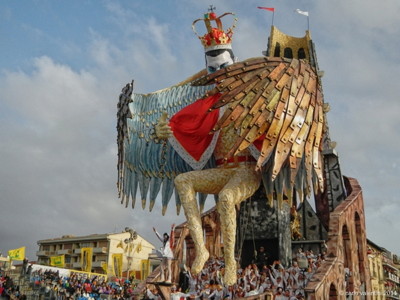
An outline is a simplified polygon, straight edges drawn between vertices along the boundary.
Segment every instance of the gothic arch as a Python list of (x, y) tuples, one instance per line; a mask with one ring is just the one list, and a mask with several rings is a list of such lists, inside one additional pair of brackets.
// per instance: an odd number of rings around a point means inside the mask
[(278, 41), (275, 46), (274, 57), (278, 57), (282, 56), (280, 54), (280, 44)]
[(333, 284), (335, 283), (331, 283), (329, 290), (329, 299), (332, 300), (338, 299), (338, 293), (335, 285)]
[(354, 217), (355, 228), (356, 236), (357, 247), (358, 265), (361, 284), (365, 283), (365, 268), (364, 264), (365, 262), (364, 258), (365, 258), (366, 249), (364, 249), (363, 236), (364, 236), (361, 223), (361, 219), (359, 214), (356, 210)]
[(343, 266), (345, 271), (344, 274), (345, 278), (342, 279), (346, 282), (346, 291), (353, 291), (353, 276), (350, 275), (354, 272), (353, 268), (351, 252), (351, 238), (350, 233), (348, 229), (347, 224), (342, 225), (342, 234), (343, 256)]

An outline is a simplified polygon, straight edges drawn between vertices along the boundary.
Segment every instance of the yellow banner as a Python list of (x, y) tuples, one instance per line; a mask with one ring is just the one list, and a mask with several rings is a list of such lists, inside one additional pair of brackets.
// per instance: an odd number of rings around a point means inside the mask
[(139, 241), (141, 242), (137, 245), (136, 250), (137, 253), (140, 253), (142, 249), (142, 241)]
[(118, 277), (122, 277), (122, 254), (113, 254), (112, 257), (113, 267), (113, 271), (114, 275)]
[(60, 255), (62, 256), (54, 256), (50, 257), (50, 265), (56, 267), (64, 267), (65, 265), (65, 255)]
[(145, 278), (149, 275), (150, 265), (150, 261), (148, 260), (141, 260), (141, 278), (139, 279), (143, 279)]
[(91, 272), (92, 266), (93, 248), (81, 248), (81, 270), (87, 272)]
[(26, 248), (25, 246), (17, 249), (13, 249), (8, 251), (8, 255), (11, 261), (12, 260), (24, 260), (25, 256), (25, 248)]
[(101, 266), (105, 274), (107, 274), (108, 268), (107, 262), (103, 262), (102, 261)]

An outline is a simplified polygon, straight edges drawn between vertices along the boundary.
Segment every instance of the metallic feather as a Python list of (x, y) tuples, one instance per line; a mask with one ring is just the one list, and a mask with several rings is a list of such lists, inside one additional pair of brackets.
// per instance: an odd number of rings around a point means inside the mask
[[(323, 169), (321, 140), (324, 134), (324, 128), (323, 97), (321, 84), (316, 69), (304, 60), (264, 57), (259, 58), (252, 58), (243, 62), (237, 63), (211, 74), (204, 76), (192, 84), (197, 85), (216, 84), (205, 96), (221, 93), (219, 101), (214, 105), (214, 109), (226, 106), (224, 114), (213, 129), (215, 131), (234, 123), (235, 128), (239, 130), (239, 138), (227, 155), (228, 159), (249, 147), (258, 139), (262, 139), (262, 144), (256, 167), (263, 170), (263, 181), (269, 200), (275, 192), (280, 204), (284, 193), (290, 203), (293, 195), (293, 188), (302, 190), (305, 178), (307, 191), (304, 193), (309, 196), (312, 185), (316, 189), (323, 190)], [(303, 196), (303, 191), (301, 191), (300, 200)], [(270, 183), (275, 181), (274, 186)]]

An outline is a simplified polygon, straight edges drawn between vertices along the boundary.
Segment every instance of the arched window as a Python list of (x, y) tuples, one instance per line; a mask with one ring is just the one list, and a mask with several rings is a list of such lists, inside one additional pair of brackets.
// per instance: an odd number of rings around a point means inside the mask
[(284, 49), (284, 57), (287, 58), (293, 58), (293, 54), (292, 49), (287, 47), (287, 48)]
[(298, 59), (304, 59), (306, 58), (306, 54), (304, 50), (304, 48), (300, 48), (298, 51)]
[(352, 273), (353, 273), (351, 257), (351, 241), (350, 236), (347, 225), (345, 223), (342, 228), (343, 257), (345, 274), (343, 279), (344, 279), (346, 286), (346, 291), (353, 291), (353, 278)]
[(277, 42), (275, 46), (274, 55), (274, 57), (278, 57), (282, 56), (280, 54), (280, 44)]
[(329, 298), (330, 300), (334, 299), (338, 299), (338, 295), (336, 287), (333, 283), (331, 283), (329, 291)]

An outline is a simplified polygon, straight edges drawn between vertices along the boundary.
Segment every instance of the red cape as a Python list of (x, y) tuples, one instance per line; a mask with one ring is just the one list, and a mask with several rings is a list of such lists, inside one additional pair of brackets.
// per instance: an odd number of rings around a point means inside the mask
[(175, 114), (170, 120), (169, 126), (170, 125), (175, 138), (190, 156), (197, 161), (199, 161), (206, 150), (210, 145), (214, 135), (210, 133), (218, 120), (219, 116), (219, 109), (210, 111), (208, 110), (220, 99), (220, 93), (206, 98), (202, 98), (187, 106)]

